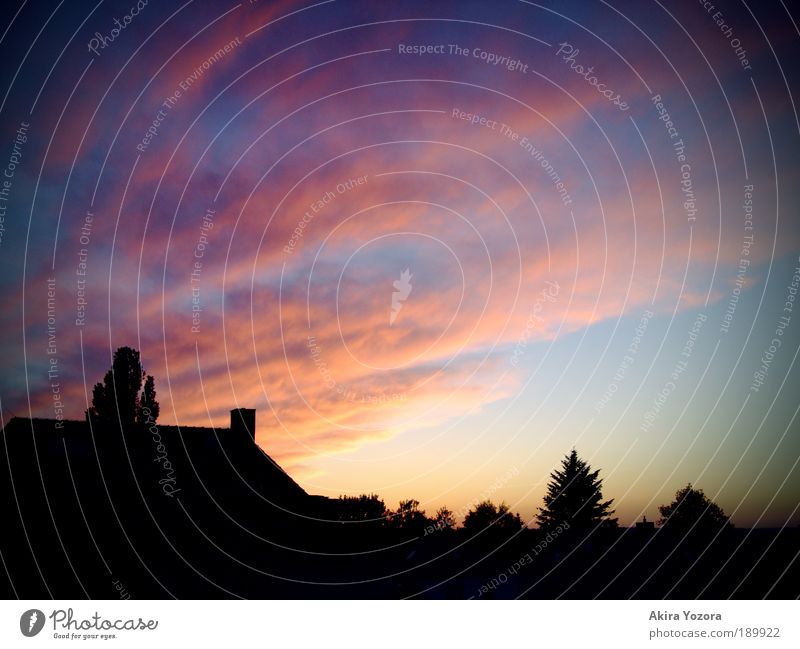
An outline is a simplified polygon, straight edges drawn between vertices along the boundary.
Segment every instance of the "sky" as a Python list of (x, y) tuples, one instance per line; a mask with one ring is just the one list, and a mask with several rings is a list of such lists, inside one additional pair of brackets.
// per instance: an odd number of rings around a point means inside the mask
[(77, 8), (24, 2), (3, 29), (0, 235), (1, 415), (81, 419), (92, 389), (121, 345), (138, 348), (146, 371), (155, 376), (162, 424), (226, 427), (231, 407), (257, 408), (257, 442), (311, 494), (378, 493), (390, 507), (414, 497), (429, 514), (444, 504), (460, 515), (479, 500), (503, 501), (529, 521), (540, 507), (549, 473), (573, 447), (597, 470), (623, 524), (650, 517), (688, 481), (711, 496), (740, 527), (800, 524), (800, 426), (797, 419), (800, 244), (798, 205), (798, 16), (780, 4), (619, 2), (211, 2), (161, 3), (127, 0)]

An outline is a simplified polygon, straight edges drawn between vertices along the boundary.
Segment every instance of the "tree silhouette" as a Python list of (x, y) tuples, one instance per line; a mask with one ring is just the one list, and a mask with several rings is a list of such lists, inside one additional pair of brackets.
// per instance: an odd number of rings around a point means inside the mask
[(692, 531), (699, 533), (715, 532), (732, 525), (721, 508), (707, 497), (702, 490), (693, 488), (691, 482), (676, 492), (674, 501), (668, 505), (659, 506), (661, 518), (657, 523), (664, 528), (678, 534), (685, 535)]
[(473, 534), (491, 527), (496, 530), (505, 531), (519, 531), (524, 525), (518, 514), (512, 514), (505, 502), (496, 507), (489, 499), (477, 504), (474, 508), (469, 511), (465, 517), (463, 528), (468, 532)]
[(147, 374), (144, 384), (141, 395), (139, 399), (139, 405), (137, 411), (137, 420), (141, 423), (148, 423), (148, 419), (155, 421), (160, 413), (160, 407), (158, 401), (155, 400), (156, 394), (153, 376)]
[(456, 525), (455, 515), (450, 509), (445, 506), (438, 509), (432, 520), (433, 527), (437, 530), (452, 530)]
[(590, 466), (578, 457), (577, 451), (573, 449), (562, 461), (560, 470), (553, 470), (544, 500), (544, 507), (540, 508), (537, 517), (539, 528), (549, 532), (566, 522), (571, 530), (586, 531), (599, 527), (617, 527), (617, 519), (610, 516), (615, 512), (611, 507), (613, 500), (603, 501), (601, 488), (602, 480), (598, 478), (599, 470), (592, 471)]
[(391, 528), (403, 530), (421, 534), (430, 523), (429, 519), (425, 515), (424, 511), (419, 509), (419, 501), (412, 499), (408, 500), (400, 501), (398, 509), (389, 513), (388, 522)]
[(92, 406), (87, 412), (95, 420), (128, 428), (138, 424), (149, 423), (156, 420), (160, 409), (157, 401), (153, 377), (145, 374), (140, 361), (140, 355), (138, 351), (129, 347), (120, 347), (114, 352), (111, 370), (107, 372), (102, 383), (96, 383), (93, 389)]

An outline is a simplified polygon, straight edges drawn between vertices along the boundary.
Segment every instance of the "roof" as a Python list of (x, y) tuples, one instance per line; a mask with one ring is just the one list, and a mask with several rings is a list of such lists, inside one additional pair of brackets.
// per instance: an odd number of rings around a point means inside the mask
[[(158, 444), (162, 444), (173, 466), (182, 468), (184, 475), (195, 474), (200, 478), (211, 475), (217, 478), (227, 473), (236, 474), (267, 493), (286, 498), (308, 497), (306, 493), (280, 466), (276, 461), (254, 444), (252, 437), (232, 436), (230, 428), (221, 428), (156, 424), (158, 428), (157, 432), (146, 429), (140, 435), (126, 436), (125, 450), (148, 457), (157, 454)], [(117, 430), (111, 431), (101, 424), (90, 426), (87, 421), (13, 417), (2, 430), (3, 438), (12, 463), (28, 460), (40, 461), (84, 458), (96, 458), (98, 450), (122, 440)]]

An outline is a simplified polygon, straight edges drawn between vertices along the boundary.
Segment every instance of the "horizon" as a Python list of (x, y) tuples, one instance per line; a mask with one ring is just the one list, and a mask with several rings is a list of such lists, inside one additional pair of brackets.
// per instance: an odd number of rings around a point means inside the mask
[[(453, 519), (458, 527), (462, 525), (465, 515), (478, 504), (488, 501), (497, 505), (507, 504), (504, 498), (497, 499), (492, 496), (500, 494), (503, 486), (507, 480), (519, 474), (518, 469), (514, 467), (498, 478), (476, 497), (456, 508), (450, 508), (454, 515)], [(639, 522), (653, 523), (657, 530), (660, 526), (660, 521), (663, 517), (659, 512), (648, 520), (645, 512), (640, 519), (627, 522), (620, 519), (619, 524), (620, 529), (634, 529)], [(86, 423), (86, 419), (79, 419), (27, 418), (11, 417), (28, 421), (35, 420), (56, 422), (55, 429), (60, 428), (59, 422), (67, 423), (80, 424)], [(363, 495), (370, 496), (377, 496), (385, 500), (380, 494), (365, 491), (334, 495), (324, 494), (314, 494), (304, 489), (310, 495), (325, 496), (333, 499), (347, 497), (355, 497)], [(223, 430), (231, 431), (230, 420), (227, 426), (220, 426), (200, 427), (187, 425), (155, 423), (158, 427), (166, 426), (182, 429), (191, 428), (212, 429), (216, 431)], [(746, 527), (736, 524), (732, 517), (728, 518), (735, 529), (746, 530), (758, 529), (767, 530), (782, 529), (793, 526), (786, 524), (779, 526), (756, 525), (751, 527)], [(538, 529), (535, 514), (531, 518), (522, 517), (525, 524), (529, 529)], [(420, 511), (429, 515), (434, 514), (433, 510), (429, 511), (425, 509), (424, 502), (420, 501)], [(256, 445), (269, 456), (268, 450), (259, 445), (256, 440)], [(386, 506), (390, 509), (393, 503), (385, 502)], [(681, 485), (676, 491), (682, 489), (685, 485)], [(548, 473), (548, 481), (553, 477)], [(689, 482), (689, 486), (699, 488)], [(510, 513), (518, 513), (515, 509)], [(448, 505), (442, 503), (439, 507)], [(407, 497), (400, 500), (408, 500)], [(563, 457), (568, 457), (568, 453)], [(559, 467), (554, 466), (554, 470)], [(664, 505), (669, 503), (664, 501)], [(613, 514), (617, 513), (615, 509)]]

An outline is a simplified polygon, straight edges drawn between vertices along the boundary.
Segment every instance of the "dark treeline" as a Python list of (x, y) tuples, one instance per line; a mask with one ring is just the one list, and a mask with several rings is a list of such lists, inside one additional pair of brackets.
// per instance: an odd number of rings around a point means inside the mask
[(799, 530), (734, 529), (722, 510), (691, 484), (679, 490), (673, 501), (661, 506), (659, 523), (620, 528), (610, 499), (604, 498), (601, 477), (573, 449), (551, 474), (544, 500), (532, 522), (488, 500), (473, 505), (461, 521), (447, 507), (427, 514), (413, 498), (389, 509), (378, 495), (344, 496), (334, 499), (308, 495), (240, 430), (182, 428), (159, 425), (154, 381), (141, 368), (138, 352), (122, 347), (103, 382), (97, 384), (85, 422), (14, 419), (3, 429), (0, 469), (2, 581), (4, 598), (208, 598), (231, 597), (266, 598), (557, 598), (796, 598), (800, 593), (796, 556)]

